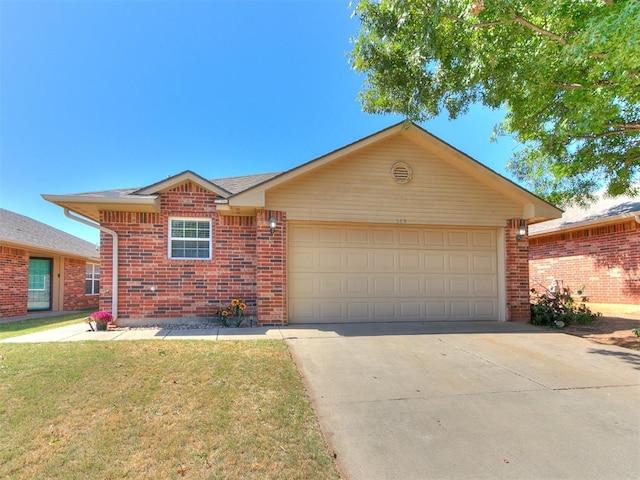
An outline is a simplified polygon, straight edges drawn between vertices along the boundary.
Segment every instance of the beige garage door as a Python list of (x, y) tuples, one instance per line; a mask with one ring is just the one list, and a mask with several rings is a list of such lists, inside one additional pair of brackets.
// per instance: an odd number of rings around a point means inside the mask
[(289, 228), (288, 286), (290, 323), (390, 321), (457, 320), (498, 320), (496, 229), (419, 228), (404, 226), (312, 225), (292, 223)]

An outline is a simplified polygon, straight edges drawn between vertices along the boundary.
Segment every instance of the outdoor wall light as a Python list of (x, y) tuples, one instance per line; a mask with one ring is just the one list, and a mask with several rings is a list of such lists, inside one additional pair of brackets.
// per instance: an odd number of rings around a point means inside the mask
[(270, 234), (273, 235), (277, 226), (277, 224), (276, 219), (272, 216), (269, 220), (269, 226)]
[(520, 241), (523, 239), (526, 234), (526, 224), (524, 219), (520, 219), (519, 221), (519, 225), (518, 232), (516, 236), (516, 241)]

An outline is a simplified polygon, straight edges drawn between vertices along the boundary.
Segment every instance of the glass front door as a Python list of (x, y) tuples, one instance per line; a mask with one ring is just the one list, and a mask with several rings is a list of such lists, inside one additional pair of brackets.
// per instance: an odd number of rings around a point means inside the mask
[(51, 310), (51, 273), (52, 259), (32, 258), (29, 261), (28, 299), (27, 309), (30, 311), (47, 310)]

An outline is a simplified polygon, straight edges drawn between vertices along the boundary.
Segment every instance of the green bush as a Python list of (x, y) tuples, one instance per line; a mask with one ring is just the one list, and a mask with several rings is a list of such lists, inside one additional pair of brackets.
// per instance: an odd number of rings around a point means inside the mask
[(540, 285), (540, 292), (534, 288), (530, 289), (531, 297), (531, 322), (535, 325), (549, 326), (555, 328), (563, 328), (574, 323), (583, 324), (588, 324), (602, 314), (592, 312), (585, 303), (589, 299), (583, 295), (584, 286), (576, 292), (579, 297), (578, 301), (574, 298), (569, 287), (565, 287), (561, 281), (556, 281), (550, 289)]

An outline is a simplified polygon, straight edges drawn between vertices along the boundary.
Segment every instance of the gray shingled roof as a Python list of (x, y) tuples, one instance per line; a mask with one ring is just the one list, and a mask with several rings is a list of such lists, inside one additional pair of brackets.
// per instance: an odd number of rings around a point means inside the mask
[(273, 178), (280, 174), (282, 172), (276, 172), (274, 173), (270, 173), (233, 177), (210, 180), (211, 182), (233, 194), (237, 194), (250, 188)]
[(79, 257), (95, 259), (99, 259), (99, 253), (95, 245), (65, 232), (30, 218), (4, 209), (0, 209), (0, 242), (23, 245), (27, 248), (39, 248)]
[[(236, 194), (262, 183), (282, 173), (280, 172), (268, 173), (215, 179), (209, 181), (232, 194)], [(138, 187), (134, 188), (127, 188), (90, 192), (77, 193), (71, 195), (86, 197), (89, 199), (103, 199), (101, 198), (111, 199), (133, 197), (137, 196), (133, 193), (145, 187)]]
[(640, 215), (640, 197), (623, 196), (613, 197), (613, 198), (600, 195), (594, 202), (585, 207), (581, 207), (576, 205), (567, 208), (561, 218), (543, 222), (529, 226), (529, 235), (536, 235), (575, 228), (579, 227), (585, 224), (591, 224), (609, 221), (615, 217), (619, 217)]

